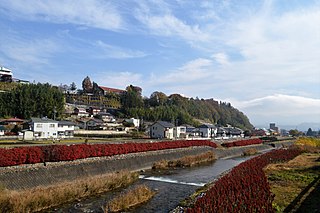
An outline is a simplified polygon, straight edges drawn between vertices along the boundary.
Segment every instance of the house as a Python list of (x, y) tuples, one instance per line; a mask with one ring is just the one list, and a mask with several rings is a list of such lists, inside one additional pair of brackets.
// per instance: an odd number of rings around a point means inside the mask
[(4, 134), (5, 132), (5, 127), (4, 126), (0, 126), (0, 136), (6, 135)]
[(46, 118), (31, 118), (30, 126), (30, 130), (33, 131), (35, 139), (36, 138), (58, 138), (58, 121)]
[(174, 127), (173, 133), (173, 137), (176, 138), (187, 138), (188, 136), (187, 137), (186, 127), (184, 126), (178, 126)]
[(163, 121), (158, 121), (154, 123), (150, 126), (150, 137), (153, 138), (162, 138), (173, 139), (174, 135), (174, 125), (171, 123)]
[(125, 122), (130, 123), (134, 125), (134, 127), (138, 128), (140, 125), (140, 119), (131, 118), (129, 119), (125, 119)]
[(101, 109), (97, 107), (89, 107), (88, 113), (91, 115), (96, 115), (100, 113), (101, 111)]
[(86, 122), (86, 129), (93, 130), (98, 130), (103, 129), (104, 123), (102, 120), (94, 118), (92, 118)]
[(2, 120), (1, 119), (0, 124), (5, 125), (20, 125), (25, 121), (21, 119), (14, 117), (16, 118), (11, 118)]
[(203, 124), (198, 127), (199, 128), (200, 136), (206, 138), (211, 138), (215, 137), (216, 133), (217, 133), (217, 129), (214, 125), (210, 124)]
[(112, 88), (101, 86), (97, 87), (100, 89), (100, 93), (104, 95), (108, 95), (113, 93), (119, 95), (120, 95), (126, 92), (125, 90), (118, 89)]
[(227, 137), (232, 137), (230, 138), (239, 137), (244, 137), (244, 131), (242, 129), (235, 127), (227, 126), (229, 127), (224, 127), (223, 129), (227, 132), (225, 133)]
[(74, 113), (72, 113), (78, 117), (88, 117), (89, 115), (89, 114), (86, 110), (85, 108), (75, 108), (74, 111)]
[(100, 112), (95, 116), (98, 117), (100, 119), (101, 119), (105, 122), (115, 122), (116, 120), (112, 114), (107, 112)]
[(75, 124), (73, 122), (67, 121), (59, 121), (58, 124), (58, 137), (61, 138), (69, 138), (74, 136)]

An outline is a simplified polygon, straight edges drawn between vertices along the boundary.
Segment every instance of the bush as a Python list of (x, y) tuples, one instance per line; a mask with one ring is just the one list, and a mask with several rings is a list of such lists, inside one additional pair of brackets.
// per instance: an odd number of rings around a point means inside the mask
[(272, 203), (274, 196), (270, 191), (270, 187), (263, 169), (268, 164), (292, 159), (301, 153), (301, 151), (297, 149), (289, 149), (275, 150), (256, 157), (242, 163), (235, 167), (227, 174), (215, 182), (215, 184), (204, 194), (196, 200), (193, 206), (186, 209), (186, 212), (192, 213), (201, 212), (274, 212), (272, 205)]
[(23, 147), (8, 149), (0, 149), (0, 165), (1, 167), (25, 164), (45, 162), (70, 161), (78, 159), (93, 157), (111, 156), (115, 155), (158, 150), (182, 148), (196, 146), (209, 146), (215, 148), (218, 146), (214, 143), (206, 140), (199, 140), (189, 141), (185, 140), (183, 141), (170, 141), (150, 143), (134, 143), (112, 144), (95, 144), (61, 145), (39, 146), (27, 147)]
[(254, 139), (250, 139), (244, 140), (233, 141), (233, 142), (222, 143), (222, 146), (227, 147), (242, 146), (252, 145), (257, 144), (261, 144), (264, 142), (260, 139), (258, 138)]

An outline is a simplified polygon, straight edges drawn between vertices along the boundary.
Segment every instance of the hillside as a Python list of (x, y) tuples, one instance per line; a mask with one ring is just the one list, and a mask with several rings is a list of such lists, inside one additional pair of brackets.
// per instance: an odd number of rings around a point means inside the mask
[(122, 113), (126, 116), (138, 117), (148, 121), (153, 121), (162, 120), (172, 122), (176, 124), (189, 124), (197, 126), (199, 124), (198, 120), (202, 120), (206, 122), (217, 124), (223, 126), (229, 124), (233, 126), (248, 130), (252, 129), (253, 127), (248, 118), (241, 112), (235, 108), (229, 103), (219, 102), (212, 99), (196, 99), (183, 97), (179, 94), (175, 94), (168, 96), (160, 92), (154, 92), (150, 97), (142, 100), (136, 99), (133, 105), (126, 105), (128, 98), (124, 98), (125, 102), (123, 104)]

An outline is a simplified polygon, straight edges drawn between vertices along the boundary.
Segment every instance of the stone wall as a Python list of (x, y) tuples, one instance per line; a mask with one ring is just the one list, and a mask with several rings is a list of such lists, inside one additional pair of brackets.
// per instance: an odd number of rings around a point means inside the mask
[(122, 155), (115, 156), (111, 157), (93, 158), (71, 161), (72, 162), (50, 162), (45, 164), (38, 164), (17, 166), (0, 168), (0, 184), (7, 189), (26, 189), (39, 186), (49, 185), (66, 181), (70, 181), (81, 178), (104, 174), (121, 170), (128, 170), (132, 171), (151, 168), (154, 162), (160, 161), (164, 159), (169, 160), (177, 159), (189, 155), (196, 155), (213, 149), (209, 147), (192, 147), (190, 148), (155, 151)]
[(180, 149), (176, 149), (146, 152), (123, 155), (119, 155), (110, 157), (90, 158), (66, 162), (49, 162), (45, 164), (40, 164), (24, 165), (0, 168), (0, 187), (4, 187), (8, 189), (26, 189), (39, 186), (49, 185), (91, 176), (100, 175), (121, 170), (128, 170), (133, 171), (151, 168), (154, 163), (163, 160), (174, 160), (189, 155), (196, 155), (211, 150), (215, 153), (217, 158), (225, 158), (241, 156), (245, 150), (252, 148), (262, 151), (268, 150), (274, 147), (279, 148), (291, 143), (276, 143), (276, 145), (255, 145), (243, 147), (239, 147), (215, 149), (208, 147), (193, 147)]

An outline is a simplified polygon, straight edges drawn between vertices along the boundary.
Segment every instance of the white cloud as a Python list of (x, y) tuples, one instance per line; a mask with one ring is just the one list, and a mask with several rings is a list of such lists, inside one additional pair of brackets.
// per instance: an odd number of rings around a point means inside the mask
[(103, 86), (112, 87), (120, 89), (124, 89), (129, 85), (134, 85), (141, 86), (142, 81), (142, 77), (141, 74), (132, 72), (120, 72), (110, 71), (106, 71), (104, 72), (100, 72), (96, 74), (92, 74), (92, 79), (96, 79), (96, 81), (99, 85)]
[(147, 54), (141, 51), (127, 49), (105, 43), (101, 41), (97, 41), (96, 44), (101, 50), (101, 52), (98, 51), (97, 54), (100, 54), (96, 56), (99, 58), (105, 58), (122, 59), (135, 58), (139, 58), (147, 56)]
[(18, 38), (11, 38), (5, 39), (2, 40), (6, 42), (0, 42), (0, 52), (4, 55), (11, 60), (17, 61), (19, 63), (24, 63), (25, 65), (34, 66), (48, 64), (51, 56), (60, 49), (59, 45), (53, 41), (49, 39), (41, 39), (29, 40)]
[(15, 0), (11, 1), (7, 1), (4, 3), (0, 4), (3, 12), (7, 12), (10, 16), (17, 17), (28, 20), (39, 21), (45, 21), (55, 23), (69, 23), (88, 27), (92, 27), (109, 30), (118, 30), (123, 27), (123, 23), (122, 19), (120, 15), (116, 9), (112, 4), (105, 1), (95, 0), (88, 1), (84, 0), (70, 1), (66, 0), (56, 1), (46, 0), (40, 1), (34, 0), (30, 0), (26, 2), (22, 0)]
[(176, 17), (173, 13), (172, 9), (165, 3), (161, 3), (157, 2), (158, 3), (154, 4), (139, 3), (140, 8), (135, 10), (135, 18), (141, 22), (148, 29), (150, 33), (159, 36), (170, 37), (174, 37), (176, 36), (190, 43), (198, 42), (202, 42), (210, 40), (210, 35), (206, 32), (202, 30), (198, 24), (190, 24)]
[(229, 62), (228, 55), (224, 53), (217, 53), (213, 55), (212, 58), (216, 60), (215, 61), (222, 65), (226, 65), (230, 63)]
[(309, 98), (298, 96), (292, 96), (280, 94), (274, 94), (276, 95), (271, 95), (246, 101), (228, 100), (230, 102), (235, 106), (247, 114), (252, 122), (257, 125), (274, 121), (274, 122), (282, 124), (290, 124), (294, 123), (298, 124), (304, 122), (320, 122), (320, 99)]
[(171, 72), (167, 73), (162, 73), (161, 76), (155, 75), (152, 76), (151, 79), (152, 84), (163, 84), (167, 85), (170, 84), (179, 85), (188, 84), (192, 82), (200, 82), (202, 78), (203, 79), (206, 78), (212, 74), (212, 70), (211, 72), (210, 69), (212, 65), (212, 60), (201, 58), (199, 58), (188, 62), (179, 68)]

